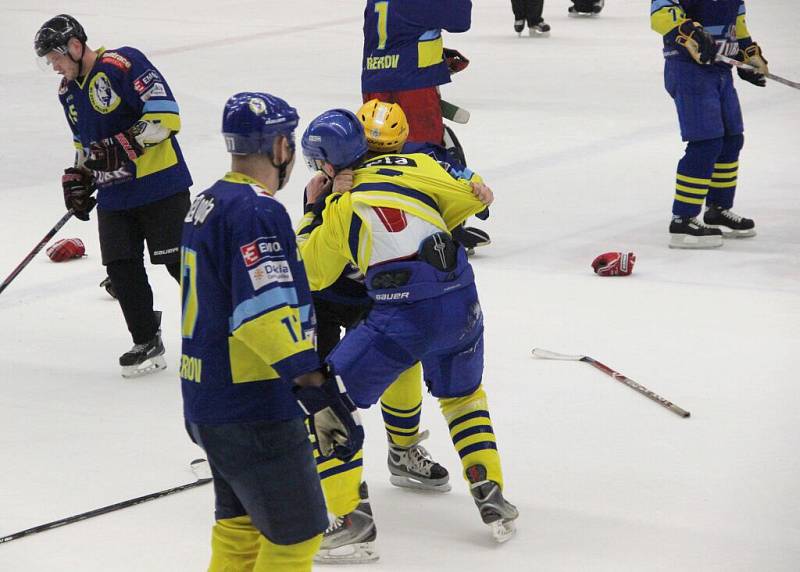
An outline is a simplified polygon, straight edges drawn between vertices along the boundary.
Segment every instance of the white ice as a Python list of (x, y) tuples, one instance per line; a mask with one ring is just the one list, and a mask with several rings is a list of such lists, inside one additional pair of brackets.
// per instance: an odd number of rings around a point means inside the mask
[[(520, 508), (517, 537), (501, 547), (492, 542), (459, 475), (460, 465), (435, 401), (426, 397), (422, 424), (432, 430), (429, 450), (452, 471), (454, 490), (443, 496), (420, 496), (389, 485), (380, 411), (367, 411), (366, 468), (379, 530), (380, 561), (369, 569), (393, 571), (800, 571), (800, 393), (796, 366), (800, 339), (800, 186), (798, 179), (800, 92), (773, 83), (764, 90), (737, 80), (747, 127), (736, 210), (757, 221), (758, 237), (725, 243), (718, 251), (669, 251), (667, 233), (675, 166), (682, 152), (673, 105), (663, 88), (660, 37), (649, 29), (648, 1), (611, 0), (598, 18), (568, 19), (566, 1), (547, 1), (544, 15), (553, 27), (551, 38), (517, 38), (508, 1), (481, 0), (474, 6), (472, 31), (445, 39), (471, 59), (470, 67), (441, 90), (445, 98), (472, 111), (471, 122), (456, 129), (472, 167), (484, 175), (498, 195), (486, 228), (494, 242), (473, 258), (487, 322), (485, 382), (505, 472), (506, 494)], [(92, 47), (134, 45), (149, 55), (167, 78), (180, 103), (183, 125), (179, 138), (199, 192), (225, 173), (229, 162), (219, 133), (222, 103), (237, 90), (264, 90), (280, 95), (300, 109), (301, 127), (325, 108), (358, 106), (363, 1), (352, 0), (287, 2), (240, 0), (16, 2), (1, 0), (0, 278), (6, 277), (64, 212), (59, 183), (61, 171), (72, 159), (70, 135), (56, 96), (58, 77), (38, 70), (31, 49), (33, 34), (45, 19), (67, 10), (84, 23)], [(180, 352), (178, 291), (163, 268), (150, 271), (159, 309), (164, 309), (168, 370), (144, 379), (122, 380), (116, 361), (131, 344), (117, 305), (98, 286), (104, 275), (93, 222), (70, 221), (58, 237), (80, 237), (88, 245), (86, 259), (56, 265), (40, 254), (0, 297), (0, 535), (194, 480), (188, 462), (202, 454), (183, 432), (176, 364)], [(208, 564), (212, 487), (206, 487), (0, 545), (0, 571), (198, 571)], [(788, 0), (749, 2), (748, 24), (776, 74), (800, 79), (796, 2)], [(693, 413), (683, 420), (585, 364), (531, 360), (533, 346), (594, 356)], [(634, 251), (639, 261), (629, 278), (598, 278), (590, 270), (591, 259), (607, 250)], [(307, 172), (300, 162), (289, 185), (279, 196), (297, 217)]]

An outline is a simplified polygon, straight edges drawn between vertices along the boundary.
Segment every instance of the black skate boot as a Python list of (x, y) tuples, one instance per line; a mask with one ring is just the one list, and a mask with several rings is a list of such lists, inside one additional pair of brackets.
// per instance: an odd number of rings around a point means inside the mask
[(341, 517), (337, 517), (325, 531), (320, 549), (314, 558), (314, 562), (320, 564), (355, 564), (376, 561), (379, 557), (374, 544), (377, 533), (368, 497), (368, 488), (366, 482), (362, 482), (359, 488), (359, 494), (361, 501), (355, 510)]
[(756, 236), (753, 219), (744, 218), (730, 210), (716, 205), (712, 203), (707, 203), (707, 208), (704, 215), (704, 223), (712, 227), (721, 231), (723, 238), (742, 238)]
[(462, 245), (466, 250), (468, 255), (474, 254), (475, 248), (485, 246), (491, 243), (489, 235), (484, 231), (474, 227), (467, 227), (462, 224), (452, 230), (451, 234), (454, 240)]
[(524, 29), (525, 25), (525, 20), (515, 20), (514, 23), (514, 29), (517, 34), (520, 35)]
[(529, 36), (548, 36), (551, 29), (550, 25), (542, 20), (534, 24), (530, 22), (528, 23), (529, 27)]
[(119, 358), (119, 362), (122, 367), (122, 376), (126, 378), (131, 378), (140, 377), (166, 368), (166, 364), (163, 357), (165, 350), (161, 338), (161, 331), (160, 326), (162, 313), (156, 310), (154, 313), (158, 328), (154, 337), (146, 343), (140, 344), (136, 344), (127, 352)]
[(466, 468), (466, 474), (470, 483), (471, 493), (484, 523), (491, 527), (493, 538), (498, 542), (503, 543), (513, 537), (516, 531), (514, 520), (518, 518), (519, 514), (515, 506), (504, 499), (500, 487), (496, 482), (487, 480), (487, 472), (483, 465), (477, 464)]
[(112, 284), (110, 277), (107, 276), (99, 285), (101, 287), (105, 289), (106, 291), (112, 298), (117, 299), (117, 296)]
[(671, 238), (669, 245), (670, 248), (686, 249), (708, 249), (722, 246), (722, 232), (718, 229), (706, 225), (695, 217), (681, 217), (673, 215), (673, 218), (670, 224), (669, 231)]
[(568, 8), (569, 15), (574, 16), (593, 16), (600, 13), (604, 6), (604, 0), (573, 0), (573, 5)]
[(419, 443), (429, 436), (429, 432), (425, 430), (417, 436), (416, 440), (411, 446), (403, 447), (390, 442), (387, 462), (391, 474), (390, 481), (394, 486), (418, 489), (426, 491), (439, 492), (448, 492), (451, 488), (448, 471), (432, 459), (429, 453)]

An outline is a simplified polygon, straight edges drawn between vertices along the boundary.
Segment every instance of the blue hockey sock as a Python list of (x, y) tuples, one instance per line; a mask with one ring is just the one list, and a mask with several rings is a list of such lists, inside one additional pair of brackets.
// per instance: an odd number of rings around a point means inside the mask
[(693, 217), (699, 214), (706, 197), (714, 170), (714, 166), (723, 147), (723, 138), (719, 138), (697, 141), (692, 141), (687, 144), (685, 154), (678, 164), (676, 179), (676, 191), (673, 204), (673, 215), (683, 217)]
[(738, 175), (738, 161), (739, 153), (743, 145), (744, 138), (742, 134), (724, 137), (722, 150), (716, 160), (707, 198), (707, 203), (712, 203), (725, 209), (733, 207)]

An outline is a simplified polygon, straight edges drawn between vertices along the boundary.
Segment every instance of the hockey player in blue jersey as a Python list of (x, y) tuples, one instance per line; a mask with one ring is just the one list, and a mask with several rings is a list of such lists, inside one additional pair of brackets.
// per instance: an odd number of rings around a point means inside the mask
[[(153, 295), (145, 269), (143, 257), (145, 241), (153, 264), (165, 265), (171, 275), (179, 281), (179, 249), (182, 220), (189, 206), (189, 188), (192, 182), (176, 138), (180, 128), (179, 109), (168, 84), (153, 64), (138, 50), (128, 47), (111, 50), (88, 48), (86, 32), (74, 17), (62, 14), (45, 22), (35, 36), (34, 49), (62, 78), (58, 94), (71, 130), (76, 153), (75, 164), (66, 169), (62, 179), (65, 204), (81, 220), (89, 220), (89, 212), (97, 205), (99, 235), (102, 258), (134, 343), (134, 347), (119, 358), (123, 377), (134, 377), (166, 367), (160, 333), (160, 312), (153, 312)], [(92, 196), (97, 188), (97, 199)]]
[(336, 281), (348, 263), (357, 267), (365, 276), (366, 289), (374, 304), (366, 320), (345, 336), (326, 361), (360, 408), (374, 404), (401, 373), (421, 361), (428, 390), (439, 399), (442, 411), (449, 424), (452, 440), (461, 457), (464, 473), (481, 516), (499, 542), (511, 537), (518, 510), (504, 499), (502, 472), (482, 381), (483, 359), (483, 319), (472, 272), (463, 248), (453, 241), (448, 231), (492, 202), (492, 192), (484, 185), (455, 179), (427, 154), (385, 154), (364, 161), (368, 149), (362, 124), (352, 112), (338, 109), (327, 112), (313, 120), (303, 135), (303, 152), (309, 166), (331, 177), (353, 168), (352, 188), (328, 196), (321, 223), (299, 243), (312, 289), (321, 290)]
[[(665, 87), (676, 103), (682, 139), (687, 142), (685, 154), (678, 164), (670, 229), (670, 248), (712, 248), (722, 246), (722, 237), (750, 237), (756, 234), (754, 221), (732, 212), (738, 175), (739, 154), (744, 142), (741, 110), (729, 65), (715, 62), (717, 54), (736, 58), (756, 67), (758, 72), (737, 69), (739, 77), (763, 88), (768, 67), (759, 45), (752, 40), (745, 21), (744, 0), (651, 0), (651, 28), (663, 36), (665, 64)], [(705, 202), (706, 208), (702, 221), (698, 217)]]
[(181, 249), (183, 343), (180, 372), (186, 423), (192, 439), (205, 449), (214, 478), (216, 508), (210, 571), (308, 572), (329, 521), (303, 416), (307, 412), (317, 445), (324, 454), (348, 460), (362, 447), (363, 435), (358, 416), (341, 383), (322, 371), (313, 345), (314, 315), (307, 279), (288, 213), (273, 196), (288, 181), (295, 159), (294, 132), (299, 116), (285, 101), (269, 94), (245, 92), (232, 96), (225, 105), (222, 127), (233, 170), (196, 198), (185, 218)]

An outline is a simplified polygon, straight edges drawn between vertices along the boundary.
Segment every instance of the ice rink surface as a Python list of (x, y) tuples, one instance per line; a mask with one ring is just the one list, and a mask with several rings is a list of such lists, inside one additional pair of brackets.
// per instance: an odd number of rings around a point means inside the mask
[[(497, 199), (485, 227), (494, 242), (473, 258), (487, 324), (485, 384), (505, 472), (506, 496), (520, 508), (517, 537), (501, 547), (492, 542), (459, 475), (460, 466), (435, 400), (426, 397), (422, 425), (432, 430), (428, 448), (452, 472), (453, 492), (439, 496), (416, 494), (390, 486), (379, 410), (367, 411), (366, 471), (378, 527), (381, 559), (370, 571), (800, 571), (800, 393), (796, 363), (800, 342), (800, 92), (773, 83), (763, 90), (736, 79), (747, 125), (736, 211), (757, 221), (757, 238), (726, 242), (718, 251), (669, 251), (667, 231), (676, 163), (682, 152), (673, 105), (663, 88), (661, 39), (649, 29), (649, 1), (610, 0), (599, 18), (568, 19), (566, 1), (547, 0), (544, 15), (553, 28), (550, 38), (516, 38), (508, 1), (480, 0), (473, 9), (473, 27), (467, 34), (445, 35), (445, 44), (469, 56), (472, 64), (441, 92), (473, 113), (469, 125), (455, 127), (470, 163), (494, 188)], [(37, 69), (31, 47), (38, 25), (65, 10), (83, 22), (91, 47), (132, 45), (144, 51), (165, 75), (181, 106), (183, 129), (179, 136), (198, 193), (226, 172), (229, 163), (219, 131), (222, 105), (237, 90), (263, 90), (282, 96), (301, 111), (301, 127), (326, 108), (359, 106), (362, 2), (353, 0), (285, 2), (263, 1), (15, 2), (1, 1), (0, 80), (0, 274), (5, 277), (64, 213), (59, 179), (72, 157), (70, 135), (56, 96), (59, 79)], [(57, 265), (41, 254), (0, 297), (0, 535), (194, 480), (188, 464), (201, 453), (183, 432), (177, 362), (180, 351), (178, 290), (162, 267), (150, 272), (164, 324), (169, 369), (139, 380), (122, 380), (116, 358), (131, 346), (118, 306), (97, 285), (103, 279), (94, 214), (90, 223), (70, 221), (58, 237), (79, 237), (87, 244), (87, 258)], [(209, 486), (0, 546), (2, 572), (199, 571), (207, 566), (213, 498)], [(748, 2), (750, 29), (777, 74), (800, 79), (796, 1)], [(693, 413), (683, 420), (583, 363), (532, 360), (532, 346), (594, 356)], [(606, 250), (634, 251), (639, 259), (629, 278), (597, 278), (588, 264)], [(300, 161), (280, 198), (297, 218), (308, 172)]]

